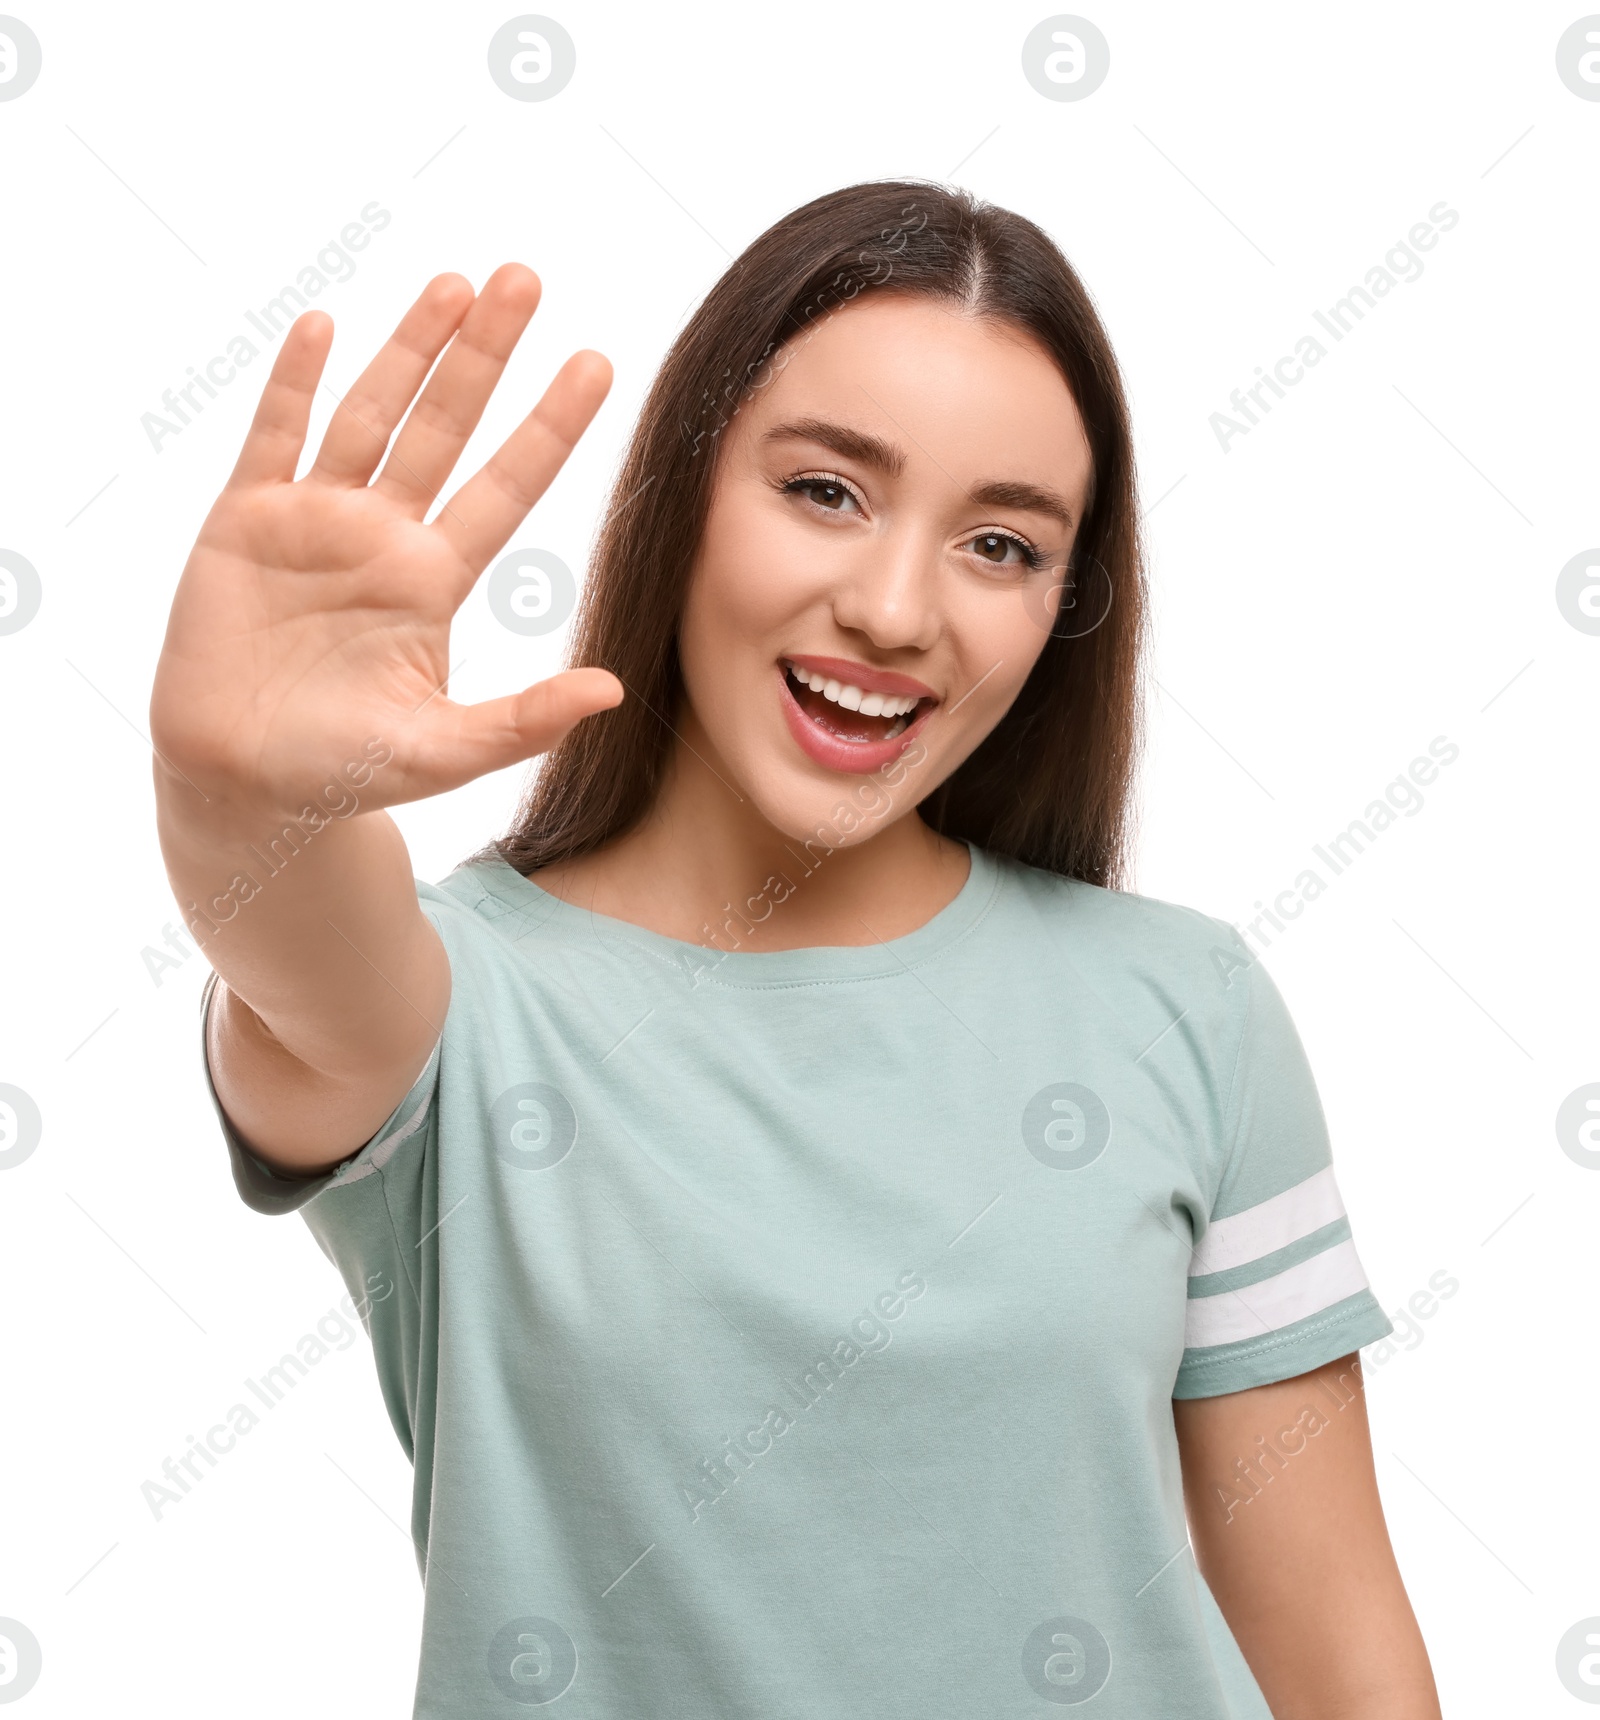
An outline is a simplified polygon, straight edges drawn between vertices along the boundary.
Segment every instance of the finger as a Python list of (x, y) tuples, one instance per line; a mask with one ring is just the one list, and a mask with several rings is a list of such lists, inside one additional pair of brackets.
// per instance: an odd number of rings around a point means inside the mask
[(228, 481), (230, 486), (276, 482), (292, 482), (305, 439), (316, 389), (332, 344), (333, 320), (323, 311), (310, 311), (295, 320), (274, 363), (235, 466)]
[(336, 407), (308, 478), (336, 484), (366, 484), (373, 474), (394, 431), (434, 363), (475, 300), (471, 284), (462, 275), (446, 273), (429, 282), (390, 337)]
[(444, 789), (459, 786), (491, 772), (525, 761), (555, 745), (580, 719), (619, 705), (625, 693), (622, 684), (613, 674), (595, 667), (562, 672), (517, 694), (465, 707), (437, 701), (428, 710), (438, 712), (429, 723), (433, 732), (425, 746), (434, 754), (433, 767)]
[(602, 404), (612, 381), (612, 365), (599, 352), (581, 351), (567, 360), (536, 406), (482, 469), (452, 496), (433, 524), (450, 542), (475, 579), (547, 488)]
[(443, 487), (537, 305), (541, 291), (538, 277), (523, 265), (507, 264), (494, 272), (466, 314), (457, 333), (411, 411), (374, 485), (393, 495), (420, 520)]

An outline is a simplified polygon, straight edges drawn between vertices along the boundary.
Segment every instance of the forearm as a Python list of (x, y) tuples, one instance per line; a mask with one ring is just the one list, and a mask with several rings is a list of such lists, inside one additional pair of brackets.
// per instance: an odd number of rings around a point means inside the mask
[[(1251, 1556), (1246, 1548), (1220, 1555), (1202, 1533), (1194, 1538), (1197, 1561), (1277, 1720), (1440, 1720), (1440, 1709), (1426, 1650), (1398, 1574), (1391, 1580), (1370, 1569), (1362, 1576), (1329, 1568), (1340, 1561), (1339, 1539), (1350, 1531), (1327, 1525), (1328, 1552), (1288, 1568), (1265, 1565), (1241, 1581), (1238, 1558)], [(1269, 1583), (1279, 1591), (1271, 1599), (1260, 1592)]]
[(158, 830), (171, 886), (189, 931), (231, 993), (249, 1007), (282, 1051), (333, 1082), (369, 1075), (375, 1065), (413, 1061), (438, 1037), (448, 996), (448, 968), (436, 935), (418, 905), (410, 861), (401, 833), (386, 812), (360, 810), (360, 789), (348, 784), (297, 814), (225, 803), (217, 792), (205, 800), (158, 758), (155, 768)]
[(1358, 1359), (1351, 1356), (1302, 1376), (1218, 1398), (1175, 1404), (1192, 1541), (1197, 1562), (1277, 1720), (1439, 1720), (1439, 1707), (1428, 1657), (1393, 1554), (1377, 1490)]

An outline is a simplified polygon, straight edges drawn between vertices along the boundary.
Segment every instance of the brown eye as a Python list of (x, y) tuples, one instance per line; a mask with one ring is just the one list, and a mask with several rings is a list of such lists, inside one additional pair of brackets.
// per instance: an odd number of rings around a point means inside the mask
[(979, 554), (986, 559), (998, 562), (1004, 561), (1009, 550), (1015, 546), (1015, 541), (999, 534), (991, 533), (981, 535), (973, 540)]
[(1021, 568), (1034, 568), (1041, 565), (1041, 553), (1023, 539), (1004, 532), (988, 532), (976, 536), (970, 543), (976, 554), (994, 565)]
[(829, 511), (844, 512), (857, 507), (857, 499), (848, 487), (836, 481), (822, 478), (797, 478), (789, 481), (781, 486), (787, 491), (803, 495), (811, 502)]

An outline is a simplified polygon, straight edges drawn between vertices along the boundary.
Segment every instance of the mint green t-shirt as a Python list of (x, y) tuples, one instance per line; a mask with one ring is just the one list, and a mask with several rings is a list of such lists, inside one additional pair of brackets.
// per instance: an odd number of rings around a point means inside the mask
[(556, 1703), (570, 1720), (1003, 1720), (1091, 1702), (1103, 1720), (1262, 1720), (1268, 1709), (1189, 1552), (1171, 1400), (1239, 1391), (1306, 1372), (1391, 1332), (1354, 1253), (1313, 1077), (1278, 989), (1230, 927), (1197, 911), (1056, 876), (973, 848), (968, 882), (944, 909), (910, 935), (860, 946), (719, 954), (565, 903), (500, 861), (470, 863), (417, 891), (450, 956), (454, 994), (430, 1065), (373, 1140), (327, 1176), (276, 1177), (223, 1121), (242, 1198), (264, 1213), (300, 1211), (362, 1311), (390, 1419), (416, 1471), (411, 1526), (426, 1592), (415, 1716), (478, 1720)]

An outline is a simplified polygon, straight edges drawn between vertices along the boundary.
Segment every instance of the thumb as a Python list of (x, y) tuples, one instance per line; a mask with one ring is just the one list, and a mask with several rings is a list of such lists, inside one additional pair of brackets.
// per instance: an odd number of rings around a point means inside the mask
[(619, 705), (624, 697), (624, 687), (615, 675), (600, 668), (586, 667), (562, 672), (512, 695), (467, 706), (445, 704), (442, 714), (447, 735), (441, 736), (450, 761), (445, 767), (454, 787), (548, 751), (582, 718)]

